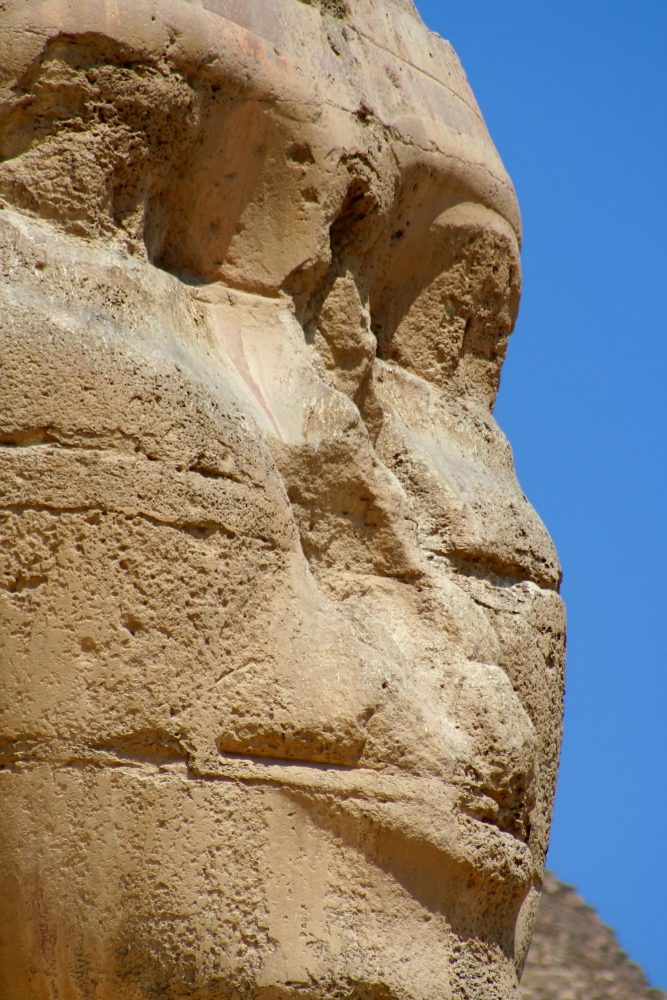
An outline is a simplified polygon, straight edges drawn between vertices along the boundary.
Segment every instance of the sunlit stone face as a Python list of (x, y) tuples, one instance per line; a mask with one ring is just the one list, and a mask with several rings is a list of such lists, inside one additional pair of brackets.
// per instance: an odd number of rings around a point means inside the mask
[(5, 10), (0, 53), (7, 93), (0, 119), (3, 410), (0, 437), (3, 535), (0, 600), (3, 634), (1, 739), (0, 994), (9, 1000), (286, 997), (515, 997), (544, 861), (559, 745), (564, 640), (558, 564), (551, 542), (515, 480), (511, 452), (490, 413), (519, 298), (518, 215), (514, 195), (452, 49), (424, 27), (408, 3), (206, 0), (202, 3), (94, 0), (84, 6), (16, 1)]

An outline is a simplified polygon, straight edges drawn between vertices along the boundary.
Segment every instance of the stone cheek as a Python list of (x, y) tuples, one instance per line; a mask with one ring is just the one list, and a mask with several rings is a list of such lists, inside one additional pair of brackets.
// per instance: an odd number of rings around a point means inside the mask
[(232, 1), (95, 3), (82, 12), (66, 4), (9, 3), (1, 47), (8, 81), (0, 125), (0, 319), (3, 402), (0, 430), (2, 671), (0, 777), (5, 798), (0, 869), (0, 995), (12, 1000), (276, 997), (515, 997), (546, 851), (560, 735), (564, 631), (554, 548), (516, 481), (509, 449), (490, 414), (519, 293), (517, 205), (454, 54), (423, 27), (409, 4), (348, 3), (343, 11), (282, 0), (270, 9)]

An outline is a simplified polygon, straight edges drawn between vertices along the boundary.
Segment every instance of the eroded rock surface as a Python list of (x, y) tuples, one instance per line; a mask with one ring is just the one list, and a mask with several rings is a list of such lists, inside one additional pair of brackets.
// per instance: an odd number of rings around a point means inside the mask
[(0, 5), (0, 245), (2, 568), (0, 995), (8, 1000), (287, 997), (506, 998), (517, 997), (546, 851), (560, 737), (564, 634), (558, 563), (551, 541), (516, 481), (510, 449), (490, 414), (519, 298), (519, 218), (514, 194), (451, 46), (425, 31), (411, 3), (186, 0), (10, 0)]

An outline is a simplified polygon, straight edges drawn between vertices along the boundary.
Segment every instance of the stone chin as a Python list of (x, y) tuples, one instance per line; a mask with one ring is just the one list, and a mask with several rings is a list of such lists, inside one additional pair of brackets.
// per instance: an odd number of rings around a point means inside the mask
[(411, 3), (203, 0), (93, 2), (5, 3), (0, 48), (6, 92), (0, 124), (0, 237), (3, 412), (0, 428), (2, 672), (0, 778), (5, 803), (0, 870), (0, 994), (10, 1000), (278, 997), (516, 997), (547, 845), (560, 737), (564, 635), (558, 562), (550, 540), (515, 479), (510, 449), (490, 414), (520, 293), (517, 201), (451, 46), (425, 30)]

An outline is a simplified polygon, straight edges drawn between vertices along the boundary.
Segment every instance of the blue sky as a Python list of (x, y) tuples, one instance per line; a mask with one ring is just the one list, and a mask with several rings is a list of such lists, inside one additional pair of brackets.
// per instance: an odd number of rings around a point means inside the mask
[(549, 862), (559, 876), (572, 884), (595, 906), (654, 984), (667, 988), (667, 656), (665, 517), (667, 513), (667, 196), (667, 2), (663, 0), (558, 0), (416, 0), (426, 23), (452, 42), (460, 56), (495, 141), (518, 190), (524, 221), (524, 293), (519, 322), (511, 344), (495, 415), (512, 442), (521, 483), (556, 539), (564, 567), (569, 624), (565, 738)]

